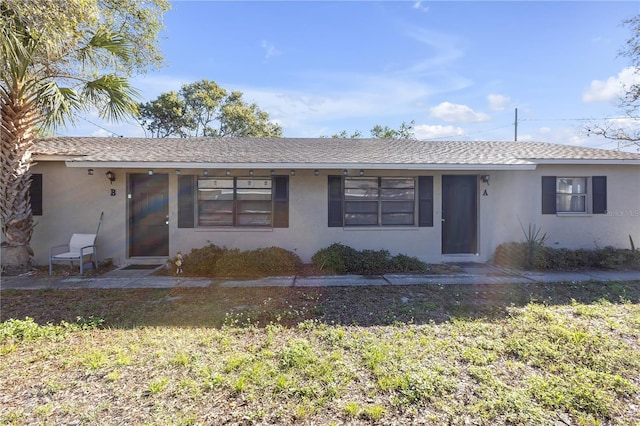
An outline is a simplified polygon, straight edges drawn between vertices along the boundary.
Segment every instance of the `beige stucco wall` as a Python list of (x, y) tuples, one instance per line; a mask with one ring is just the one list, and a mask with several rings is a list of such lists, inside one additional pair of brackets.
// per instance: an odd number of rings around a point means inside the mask
[[(369, 176), (415, 176), (420, 174), (434, 176), (434, 226), (426, 228), (411, 227), (393, 228), (327, 228), (327, 174), (341, 174), (341, 170), (321, 171), (320, 176), (314, 176), (312, 170), (297, 170), (296, 175), (290, 177), (289, 200), (290, 213), (289, 228), (271, 229), (177, 229), (177, 177), (174, 170), (155, 170), (154, 173), (167, 173), (169, 177), (170, 256), (179, 251), (186, 252), (210, 243), (231, 248), (249, 249), (276, 245), (294, 251), (306, 262), (319, 249), (338, 241), (358, 249), (387, 249), (393, 254), (404, 253), (431, 262), (468, 260), (475, 261), (489, 261), (497, 244), (507, 241), (521, 241), (524, 237), (518, 219), (526, 226), (533, 223), (549, 235), (548, 244), (555, 247), (590, 248), (609, 245), (629, 247), (629, 233), (640, 247), (640, 166), (553, 166), (541, 165), (534, 171), (488, 171), (448, 172), (436, 171), (414, 172), (404, 171), (380, 172), (365, 170)], [(46, 265), (48, 246), (68, 241), (73, 232), (95, 232), (100, 214), (104, 211), (104, 219), (98, 237), (99, 258), (111, 257), (117, 265), (131, 262), (127, 257), (127, 172), (141, 173), (147, 171), (113, 169), (117, 178), (112, 186), (105, 176), (107, 169), (94, 167), (94, 176), (89, 176), (86, 168), (68, 168), (61, 162), (39, 162), (32, 171), (43, 174), (43, 216), (34, 218), (38, 223), (31, 243), (36, 253), (34, 263)], [(478, 181), (479, 243), (477, 255), (441, 255), (441, 183), (443, 174), (490, 174), (490, 185)], [(563, 216), (541, 214), (541, 179), (543, 175), (566, 176), (607, 176), (609, 215)], [(256, 171), (256, 176), (268, 175), (267, 171)], [(111, 197), (112, 188), (117, 194)]]

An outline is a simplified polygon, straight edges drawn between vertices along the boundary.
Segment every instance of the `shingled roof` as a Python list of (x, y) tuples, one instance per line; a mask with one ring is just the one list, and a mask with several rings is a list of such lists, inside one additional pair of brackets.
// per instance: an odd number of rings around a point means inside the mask
[(490, 168), (534, 168), (537, 163), (581, 163), (640, 164), (640, 154), (567, 145), (535, 142), (453, 141), (436, 142), (408, 140), (304, 138), (169, 138), (161, 139), (139, 138), (58, 137), (37, 141), (34, 153), (42, 159), (62, 158), (71, 167), (83, 167), (89, 165), (111, 167), (252, 167), (339, 168), (352, 166), (374, 168)]

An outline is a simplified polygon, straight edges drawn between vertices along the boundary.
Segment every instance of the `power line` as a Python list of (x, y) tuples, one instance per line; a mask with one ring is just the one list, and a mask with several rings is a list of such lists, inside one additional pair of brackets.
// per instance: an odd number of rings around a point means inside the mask
[(89, 120), (85, 117), (78, 117), (85, 121), (97, 127), (110, 133), (114, 136), (116, 137), (123, 138), (124, 136), (120, 134), (114, 132), (100, 125)]

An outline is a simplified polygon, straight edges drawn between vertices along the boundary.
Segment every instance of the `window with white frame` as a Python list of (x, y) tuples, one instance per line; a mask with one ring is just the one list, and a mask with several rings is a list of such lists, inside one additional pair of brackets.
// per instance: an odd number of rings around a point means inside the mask
[(344, 226), (374, 226), (415, 225), (415, 178), (381, 177), (354, 177), (344, 179)]
[(556, 180), (556, 211), (560, 213), (587, 213), (587, 177), (558, 177)]
[(273, 208), (272, 197), (272, 178), (198, 178), (197, 189), (198, 212), (197, 216), (198, 226), (271, 226)]

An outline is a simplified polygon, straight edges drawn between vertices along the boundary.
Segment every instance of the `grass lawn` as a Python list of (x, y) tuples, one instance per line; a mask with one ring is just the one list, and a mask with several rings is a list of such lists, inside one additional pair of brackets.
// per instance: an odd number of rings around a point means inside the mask
[(640, 283), (591, 283), (314, 288), (240, 288), (30, 291), (3, 290), (1, 294), (0, 327), (0, 424), (157, 424), (161, 425), (224, 424), (556, 424), (561, 425), (640, 424)]

